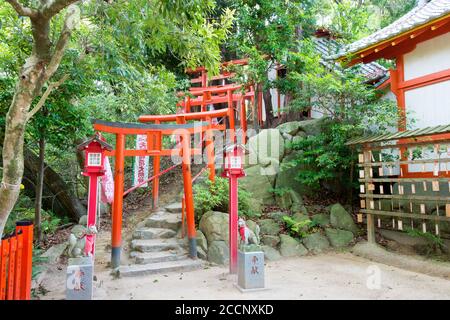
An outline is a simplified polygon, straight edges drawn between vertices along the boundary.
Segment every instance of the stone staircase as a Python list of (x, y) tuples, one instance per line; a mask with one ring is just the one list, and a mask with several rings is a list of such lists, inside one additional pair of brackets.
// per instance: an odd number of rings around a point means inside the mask
[(187, 239), (181, 239), (179, 235), (181, 228), (181, 203), (174, 203), (153, 214), (145, 220), (145, 226), (139, 227), (134, 231), (131, 243), (131, 250), (130, 257), (134, 264), (120, 266), (119, 271), (119, 276), (124, 277), (130, 276), (147, 275), (174, 271), (179, 272), (183, 272), (197, 269), (202, 267), (202, 261), (199, 259), (194, 260), (188, 257), (187, 244)]

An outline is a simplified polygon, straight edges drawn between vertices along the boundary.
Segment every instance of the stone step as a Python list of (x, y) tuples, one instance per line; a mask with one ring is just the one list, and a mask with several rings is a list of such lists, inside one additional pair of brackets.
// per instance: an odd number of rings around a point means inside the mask
[(182, 211), (182, 203), (180, 202), (175, 202), (177, 203), (173, 203), (165, 207), (166, 211), (167, 211), (171, 213), (181, 213)]
[(130, 257), (135, 259), (136, 264), (141, 264), (158, 263), (162, 262), (182, 260), (187, 258), (186, 254), (182, 252), (174, 250), (166, 250), (168, 251), (154, 252), (144, 252), (146, 253), (134, 251), (130, 253)]
[(152, 217), (147, 218), (145, 223), (146, 227), (155, 228), (161, 228), (170, 229), (176, 231), (181, 227), (181, 215), (179, 214), (168, 213), (164, 214), (159, 213), (157, 214), (150, 216)]
[(119, 276), (122, 277), (148, 275), (160, 273), (171, 272), (182, 272), (189, 271), (201, 268), (203, 266), (202, 261), (198, 259), (194, 260), (188, 258), (183, 260), (163, 262), (157, 263), (144, 264), (140, 264), (125, 266), (121, 266), (119, 269)]
[(148, 228), (142, 227), (144, 228), (139, 228), (134, 231), (133, 236), (134, 239), (148, 239), (165, 238), (169, 238), (173, 237), (177, 234), (174, 230), (163, 228)]
[(153, 252), (169, 250), (183, 250), (177, 240), (173, 238), (167, 239), (148, 239), (150, 240), (138, 239), (132, 240), (131, 245), (132, 249), (142, 252)]

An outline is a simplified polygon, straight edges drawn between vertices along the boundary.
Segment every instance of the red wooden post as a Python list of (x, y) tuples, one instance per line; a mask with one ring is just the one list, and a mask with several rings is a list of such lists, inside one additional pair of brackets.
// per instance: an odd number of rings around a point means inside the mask
[(186, 215), (185, 208), (185, 197), (183, 194), (182, 201), (182, 207), (181, 218), (182, 222), (181, 231), (181, 238), (184, 238), (185, 236), (185, 213)]
[(235, 143), (235, 117), (233, 105), (233, 99), (232, 94), (233, 96), (233, 92), (232, 90), (228, 90), (227, 93), (228, 109), (229, 123), (230, 129), (229, 127), (230, 133), (230, 143), (233, 144)]
[(86, 141), (78, 146), (78, 149), (85, 151), (85, 159), (83, 175), (89, 177), (89, 189), (87, 215), (87, 227), (93, 231), (86, 235), (86, 242), (84, 250), (85, 254), (89, 256), (94, 256), (95, 252), (95, 244), (96, 234), (95, 234), (97, 219), (99, 184), (99, 177), (104, 175), (105, 171), (104, 167), (105, 165), (106, 150), (112, 150), (111, 146), (107, 144), (98, 132), (94, 137)]
[(230, 175), (229, 180), (229, 234), (230, 256), (230, 268), (229, 266), (230, 273), (237, 273), (237, 260), (238, 238), (238, 187), (238, 183), (236, 175)]
[(14, 287), (14, 300), (20, 300), (21, 277), (22, 267), (22, 263), (23, 241), (23, 235), (20, 231), (20, 233), (16, 234), (17, 241), (16, 262), (15, 282)]
[(247, 122), (247, 115), (246, 108), (245, 99), (244, 97), (241, 101), (241, 110), (240, 108), (241, 116), (241, 124), (242, 138), (242, 142), (245, 146), (246, 142)]
[(224, 171), (221, 176), (229, 178), (229, 239), (230, 261), (229, 269), (230, 273), (237, 273), (238, 241), (238, 178), (246, 175), (243, 169), (243, 160), (244, 148), (241, 146), (233, 145), (228, 148), (226, 154), (224, 155), (225, 161)]
[(258, 121), (260, 126), (264, 125), (263, 124), (263, 113), (262, 108), (263, 98), (262, 85), (258, 85), (258, 90), (257, 103), (257, 107)]
[(125, 140), (125, 134), (118, 133), (116, 137), (115, 168), (114, 169), (115, 173), (114, 186), (114, 194), (112, 218), (112, 240), (111, 263), (111, 267), (114, 269), (120, 267), (121, 243), (122, 237), (121, 233), (122, 227), (123, 194), (124, 184), (124, 162)]
[(14, 298), (14, 284), (16, 267), (15, 262), (16, 262), (17, 240), (15, 236), (12, 236), (9, 240), (9, 260), (8, 267), (7, 286), (6, 299), (9, 300), (13, 300)]
[(20, 300), (31, 300), (32, 263), (33, 237), (33, 225), (31, 221), (23, 221), (18, 221), (16, 224), (16, 234), (22, 233), (23, 240), (23, 244), (21, 260), (20, 293)]
[[(160, 173), (160, 156), (154, 156), (153, 159), (153, 176), (154, 174), (155, 178), (153, 181), (153, 207), (154, 209), (158, 208), (159, 204), (159, 185), (160, 179), (158, 174)], [(156, 135), (155, 148), (161, 150), (162, 146), (161, 136)], [(159, 121), (155, 121), (155, 124), (159, 124), (161, 122)]]
[(206, 70), (202, 70), (201, 79), (202, 88), (203, 87), (207, 87), (208, 85), (208, 77), (207, 72)]
[(184, 113), (190, 113), (191, 111), (191, 105), (190, 100), (191, 102), (191, 97), (189, 96), (187, 96), (185, 105), (185, 109)]
[(191, 160), (190, 149), (190, 134), (183, 134), (181, 138), (182, 140), (182, 167), (184, 187), (185, 192), (186, 212), (187, 231), (189, 246), (189, 254), (192, 259), (196, 259), (197, 257), (196, 231), (195, 226), (194, 207), (192, 185), (192, 181), (190, 164)]
[(4, 300), (6, 299), (7, 279), (7, 265), (9, 253), (9, 239), (3, 239), (1, 242), (1, 249), (0, 270), (0, 300)]
[(212, 126), (212, 119), (208, 117), (207, 119), (208, 125), (209, 123), (208, 128), (206, 132), (206, 147), (207, 159), (207, 163), (209, 170), (209, 177), (210, 181), (214, 182), (215, 180), (215, 157), (214, 144)]

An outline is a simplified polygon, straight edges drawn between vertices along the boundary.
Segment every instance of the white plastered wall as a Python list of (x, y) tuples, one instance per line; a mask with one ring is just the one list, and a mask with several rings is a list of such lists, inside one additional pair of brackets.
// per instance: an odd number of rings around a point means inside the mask
[(405, 103), (409, 128), (420, 128), (439, 125), (450, 124), (450, 81), (445, 81), (407, 91), (405, 93)]
[(404, 63), (405, 81), (444, 70), (450, 69), (450, 32), (418, 44), (416, 48), (411, 52), (404, 55)]

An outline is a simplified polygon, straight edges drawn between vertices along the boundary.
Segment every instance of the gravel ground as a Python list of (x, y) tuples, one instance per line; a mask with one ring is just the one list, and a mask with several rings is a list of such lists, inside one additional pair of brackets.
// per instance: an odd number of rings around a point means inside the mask
[[(430, 276), (376, 263), (349, 253), (329, 253), (327, 254), (287, 259), (266, 263), (266, 282), (267, 290), (248, 293), (242, 293), (234, 287), (235, 277), (228, 275), (226, 267), (213, 266), (183, 274), (177, 273), (171, 273), (130, 278), (113, 279), (104, 264), (97, 266), (94, 299), (250, 299), (450, 299), (450, 281), (442, 278)], [(64, 299), (65, 270), (51, 270), (44, 278), (42, 284), (49, 292), (40, 299)]]

